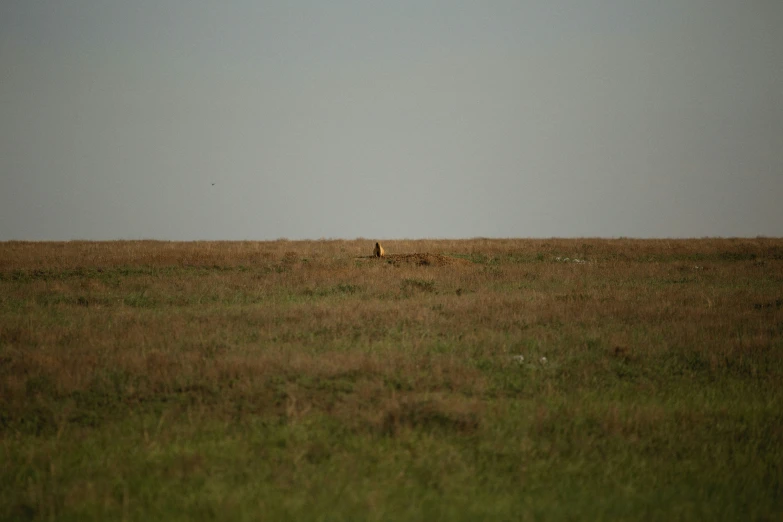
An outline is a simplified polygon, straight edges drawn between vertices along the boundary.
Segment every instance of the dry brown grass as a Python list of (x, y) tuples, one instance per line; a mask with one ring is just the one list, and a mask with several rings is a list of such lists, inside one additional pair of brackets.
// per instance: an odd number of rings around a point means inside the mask
[(152, 394), (181, 380), (216, 379), (219, 374), (252, 373), (260, 379), (286, 370), (318, 376), (329, 368), (387, 377), (401, 366), (427, 365), (432, 387), (439, 388), (438, 377), (463, 369), (452, 381), (481, 382), (462, 365), (447, 362), (461, 353), (435, 358), (424, 348), (440, 342), (471, 349), (471, 355), (493, 356), (518, 350), (520, 342), (538, 345), (545, 352), (562, 352), (563, 358), (586, 348), (586, 339), (598, 339), (608, 352), (627, 358), (688, 346), (703, 353), (710, 365), (720, 365), (735, 355), (766, 349), (780, 334), (780, 302), (783, 279), (783, 241), (773, 239), (641, 240), (476, 240), (389, 241), (388, 259), (361, 258), (368, 241), (199, 242), (195, 243), (135, 242), (3, 243), (0, 247), (0, 273), (4, 307), (0, 337), (8, 366), (4, 391), (11, 397), (19, 382), (39, 372), (49, 375), (62, 394), (86, 387), (102, 365), (143, 374)]

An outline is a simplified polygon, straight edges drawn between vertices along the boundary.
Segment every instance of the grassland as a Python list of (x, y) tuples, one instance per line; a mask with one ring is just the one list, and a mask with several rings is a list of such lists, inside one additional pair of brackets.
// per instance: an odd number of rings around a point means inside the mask
[(781, 520), (783, 516), (783, 239), (533, 240), (385, 241), (389, 253), (429, 253), (446, 263), (420, 263), (421, 258), (367, 259), (375, 240), (175, 243), (163, 242), (0, 243), (0, 520)]

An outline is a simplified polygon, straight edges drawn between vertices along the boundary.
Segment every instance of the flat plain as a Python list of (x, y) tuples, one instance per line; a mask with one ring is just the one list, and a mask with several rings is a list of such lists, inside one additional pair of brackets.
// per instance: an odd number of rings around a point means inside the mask
[(390, 257), (369, 258), (376, 239), (250, 242), (0, 242), (0, 520), (783, 520), (783, 238), (674, 240), (594, 239), (499, 239), (382, 241)]

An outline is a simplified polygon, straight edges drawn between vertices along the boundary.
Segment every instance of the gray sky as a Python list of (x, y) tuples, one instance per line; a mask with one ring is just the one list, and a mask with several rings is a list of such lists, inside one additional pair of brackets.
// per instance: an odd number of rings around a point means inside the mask
[(132, 0), (3, 0), (0, 4), (0, 239), (242, 239), (603, 236), (674, 237), (783, 235), (783, 4), (778, 0), (722, 0), (398, 1)]

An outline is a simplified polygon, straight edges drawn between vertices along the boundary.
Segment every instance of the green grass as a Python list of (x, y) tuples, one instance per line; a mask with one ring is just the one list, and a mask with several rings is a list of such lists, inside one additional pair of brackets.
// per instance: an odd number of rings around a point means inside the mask
[[(783, 251), (780, 240), (609, 241), (603, 240), (480, 240), (383, 243), (390, 252), (439, 252), (471, 262), (427, 267), (361, 259), (375, 242), (149, 243), (0, 244), (0, 520), (780, 520), (783, 516)], [(556, 257), (586, 259), (584, 264), (558, 261)]]

